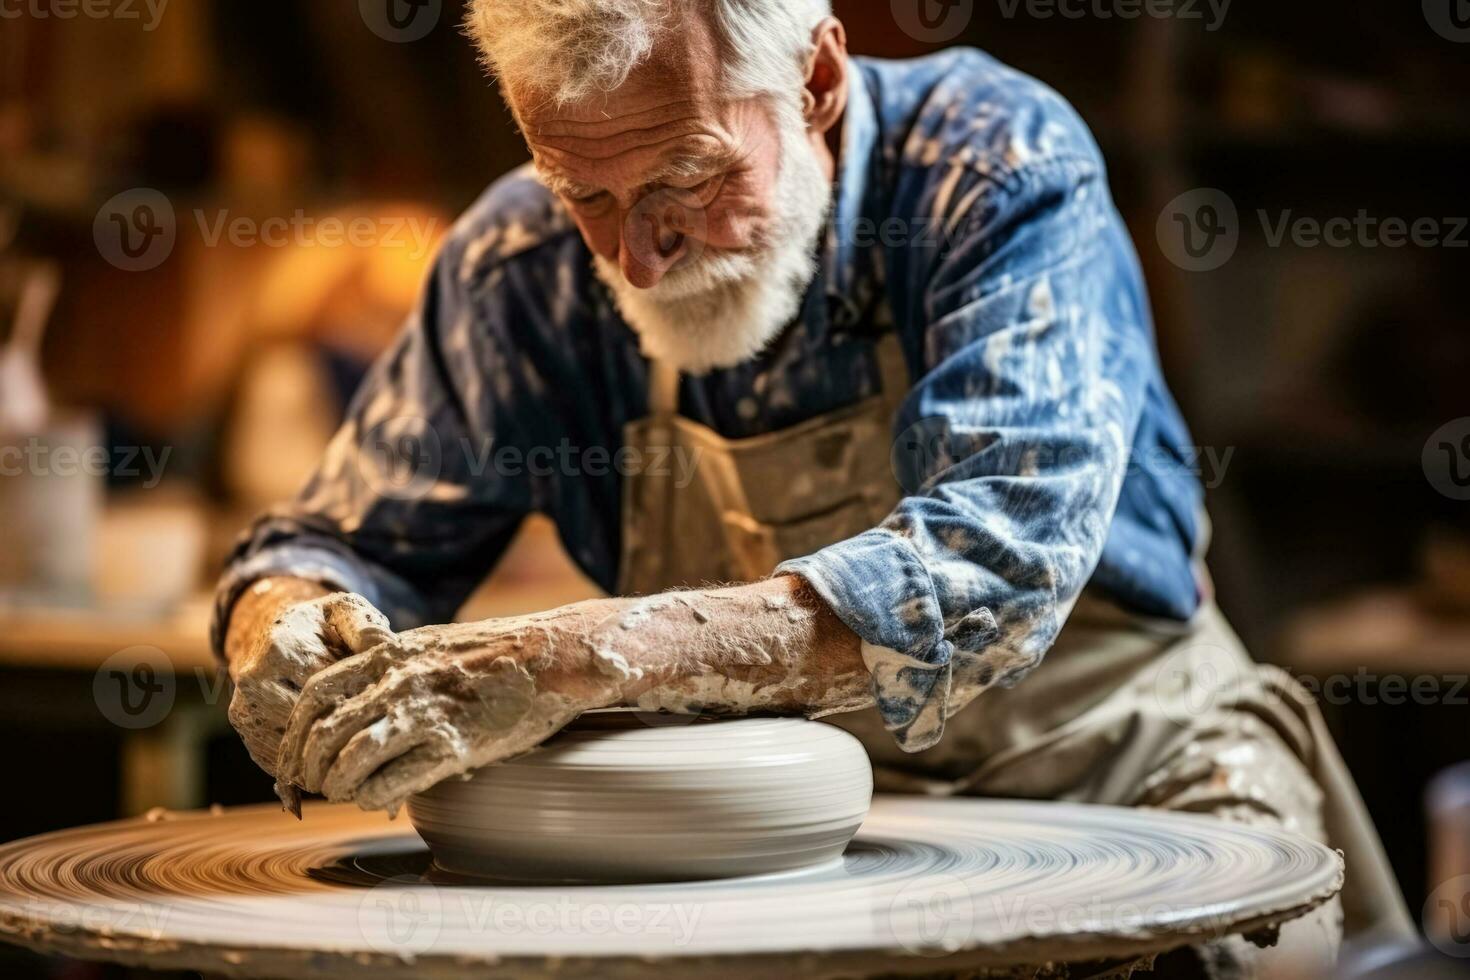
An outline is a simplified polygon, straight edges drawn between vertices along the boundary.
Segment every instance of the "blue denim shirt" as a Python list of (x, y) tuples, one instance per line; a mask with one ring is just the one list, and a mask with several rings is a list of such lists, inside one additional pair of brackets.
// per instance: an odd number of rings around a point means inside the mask
[[(781, 567), (806, 577), (860, 638), (887, 728), (911, 751), (937, 742), (946, 716), (989, 686), (1014, 684), (1042, 659), (1085, 585), (1142, 614), (1187, 620), (1200, 602), (1192, 562), (1201, 534), (1201, 488), (1190, 466), (1189, 435), (1161, 377), (1138, 259), (1110, 197), (1101, 155), (1082, 121), (1056, 92), (976, 51), (960, 49), (904, 63), (855, 58), (832, 219), (821, 266), (799, 319), (768, 351), (748, 363), (682, 382), (681, 413), (735, 439), (773, 432), (856, 403), (880, 388), (871, 338), (896, 329), (914, 382), (897, 420), (895, 465), (907, 495), (883, 525)], [(373, 370), (313, 478), (295, 501), (261, 518), (239, 543), (219, 588), (215, 643), (239, 592), (261, 576), (293, 575), (366, 596), (400, 628), (448, 620), (496, 563), (525, 516), (538, 511), (553, 518), (571, 557), (604, 590), (617, 588), (622, 488), (616, 462), (625, 424), (647, 414), (649, 369), (635, 337), (592, 272), (589, 253), (566, 212), (527, 168), (498, 180), (455, 226), (404, 334)], [(413, 447), (410, 478), (384, 472), (383, 444)]]

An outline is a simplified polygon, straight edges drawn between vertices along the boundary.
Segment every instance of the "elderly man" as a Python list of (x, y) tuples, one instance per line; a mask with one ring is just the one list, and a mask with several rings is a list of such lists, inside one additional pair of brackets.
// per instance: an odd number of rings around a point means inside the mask
[[(865, 740), (882, 788), (1159, 806), (1279, 825), (1369, 853), (1367, 876), (1382, 875), (1372, 834), (1342, 842), (1321, 788), (1340, 784), (1314, 712), (1283, 675), (1252, 665), (1210, 601), (1201, 562), (1206, 530), (1185, 428), (1159, 373), (1142, 277), (1088, 130), (1055, 92), (971, 49), (900, 64), (848, 58), (844, 31), (823, 0), (475, 0), (469, 22), (525, 136), (535, 165), (498, 181), (458, 224), (398, 345), (377, 365), (315, 477), (295, 502), (263, 518), (239, 546), (220, 588), (216, 637), (236, 685), (230, 717), (290, 805), (301, 790), (384, 809), (439, 781), (531, 748), (584, 710), (629, 704), (678, 712), (763, 710), (833, 717)], [(521, 619), (444, 626), (534, 511), (553, 517), (572, 559), (612, 596)], [(1327, 963), (1339, 938), (1336, 906), (1288, 928), (1286, 942)], [(1204, 951), (1216, 968), (1262, 960), (1238, 940)]]

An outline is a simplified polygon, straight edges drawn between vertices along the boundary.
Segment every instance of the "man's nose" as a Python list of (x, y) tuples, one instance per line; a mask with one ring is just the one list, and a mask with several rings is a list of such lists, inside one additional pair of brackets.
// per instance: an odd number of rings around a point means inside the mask
[(619, 258), (622, 274), (629, 283), (637, 288), (648, 289), (658, 284), (666, 273), (685, 257), (689, 248), (689, 238), (685, 230), (687, 226), (681, 205), (659, 192), (643, 199), (623, 216)]

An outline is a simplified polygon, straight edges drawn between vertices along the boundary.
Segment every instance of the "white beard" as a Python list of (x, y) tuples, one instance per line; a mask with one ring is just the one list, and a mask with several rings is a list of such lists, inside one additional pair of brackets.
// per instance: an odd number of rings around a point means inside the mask
[(712, 250), (669, 272), (651, 289), (639, 289), (625, 281), (617, 264), (596, 255), (596, 272), (613, 294), (623, 318), (639, 334), (644, 354), (689, 374), (702, 374), (744, 362), (762, 352), (799, 313), (806, 291), (817, 271), (817, 243), (832, 203), (833, 189), (808, 143), (804, 124), (784, 112), (778, 112), (781, 152), (773, 210), (775, 222), (763, 237), (764, 247), (739, 253)]

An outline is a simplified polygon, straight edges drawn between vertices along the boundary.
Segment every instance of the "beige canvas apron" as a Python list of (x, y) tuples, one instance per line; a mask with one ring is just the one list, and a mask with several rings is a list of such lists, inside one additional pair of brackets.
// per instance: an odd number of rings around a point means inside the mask
[[(1122, 805), (1148, 805), (1274, 823), (1329, 842), (1349, 854), (1349, 885), (1342, 900), (1349, 934), (1368, 929), (1410, 936), (1414, 932), (1373, 828), (1313, 702), (1283, 671), (1253, 664), (1213, 604), (1189, 624), (1144, 620), (1086, 592), (1042, 666), (1013, 690), (991, 689), (949, 719), (941, 744), (911, 756), (899, 750), (873, 710), (825, 719), (858, 735), (870, 753), (879, 790), (1055, 799)], [(678, 458), (694, 465), (647, 467), (625, 479), (620, 590), (626, 595), (765, 578), (784, 560), (807, 555), (881, 524), (902, 496), (891, 465), (892, 423), (910, 383), (895, 334), (874, 343), (884, 391), (858, 404), (783, 431), (745, 439), (729, 439), (677, 413), (679, 374), (667, 365), (652, 364), (649, 416), (626, 427), (625, 443), (649, 460)]]

